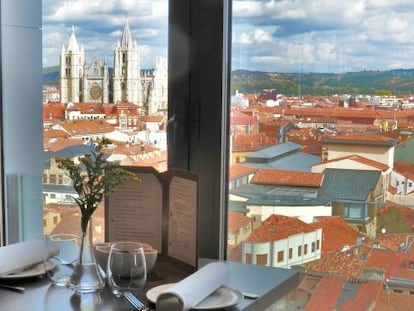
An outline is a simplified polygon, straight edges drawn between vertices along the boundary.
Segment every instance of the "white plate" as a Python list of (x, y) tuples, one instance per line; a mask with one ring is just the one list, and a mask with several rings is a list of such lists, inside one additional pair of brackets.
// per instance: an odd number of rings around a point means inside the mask
[[(226, 286), (222, 286), (214, 292), (203, 300), (198, 304), (191, 309), (194, 310), (205, 310), (220, 309), (229, 307), (233, 306), (237, 304), (243, 300), (243, 296), (241, 292), (235, 289)], [(146, 294), (149, 301), (155, 303), (157, 298), (160, 293), (174, 285), (176, 283), (170, 283), (155, 287), (149, 290)]]
[(52, 270), (55, 266), (54, 262), (50, 260), (46, 262), (46, 268), (43, 262), (39, 263), (38, 263), (19, 272), (7, 274), (5, 275), (0, 275), (1, 280), (2, 279), (17, 279), (33, 277), (38, 276), (43, 274), (47, 271)]

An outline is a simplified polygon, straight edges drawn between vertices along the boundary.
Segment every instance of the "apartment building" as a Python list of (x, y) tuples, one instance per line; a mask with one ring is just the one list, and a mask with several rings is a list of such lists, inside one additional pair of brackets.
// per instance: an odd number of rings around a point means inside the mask
[(300, 265), (306, 262), (315, 260), (320, 258), (322, 246), (322, 229), (317, 229), (295, 217), (290, 217), (273, 214), (264, 221), (261, 226), (253, 231), (242, 245), (242, 262), (260, 265), (266, 265), (275, 267), (288, 268), (296, 265)]

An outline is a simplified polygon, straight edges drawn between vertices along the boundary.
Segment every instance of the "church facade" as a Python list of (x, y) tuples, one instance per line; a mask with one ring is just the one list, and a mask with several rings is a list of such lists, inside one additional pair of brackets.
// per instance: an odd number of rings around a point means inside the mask
[(133, 40), (127, 19), (126, 21), (121, 39), (116, 45), (114, 51), (113, 70), (111, 74), (106, 59), (102, 62), (98, 58), (94, 58), (90, 64), (86, 64), (85, 51), (76, 38), (74, 27), (72, 28), (67, 49), (63, 46), (60, 55), (60, 102), (65, 103), (111, 103), (130, 102), (137, 106), (140, 114), (146, 115), (159, 114), (167, 111), (168, 97), (168, 89), (167, 62), (165, 58), (156, 59), (156, 65), (154, 69), (142, 71), (140, 65), (140, 56), (138, 43)]

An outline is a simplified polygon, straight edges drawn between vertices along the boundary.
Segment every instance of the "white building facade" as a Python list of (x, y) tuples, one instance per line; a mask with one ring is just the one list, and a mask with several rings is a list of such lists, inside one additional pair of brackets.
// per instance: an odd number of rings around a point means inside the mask
[(304, 263), (316, 260), (321, 258), (322, 242), (322, 229), (319, 228), (307, 233), (301, 232), (279, 240), (262, 242), (242, 242), (242, 263), (258, 264), (275, 267), (286, 268), (296, 265), (300, 265)]
[(112, 78), (109, 73), (109, 67), (106, 59), (103, 63), (95, 57), (89, 66), (86, 63), (84, 48), (77, 40), (73, 25), (67, 49), (63, 46), (60, 56), (60, 102), (65, 103), (109, 103), (130, 102), (137, 106), (142, 114), (158, 114), (167, 111), (168, 93), (168, 76), (167, 61), (163, 58), (158, 59), (151, 75), (141, 73), (139, 45), (132, 37), (128, 21), (126, 20), (122, 36), (114, 50), (113, 71)]

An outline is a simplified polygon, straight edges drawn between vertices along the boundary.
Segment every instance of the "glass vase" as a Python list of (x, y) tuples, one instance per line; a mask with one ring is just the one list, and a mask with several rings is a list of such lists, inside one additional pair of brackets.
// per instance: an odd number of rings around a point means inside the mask
[(93, 246), (93, 232), (92, 219), (88, 219), (85, 231), (81, 230), (79, 253), (77, 260), (74, 266), (73, 272), (70, 278), (70, 287), (79, 293), (88, 293), (95, 292), (105, 287), (105, 279), (99, 266), (96, 261)]

